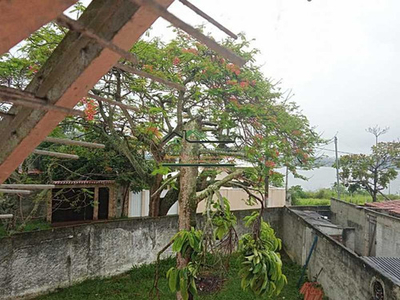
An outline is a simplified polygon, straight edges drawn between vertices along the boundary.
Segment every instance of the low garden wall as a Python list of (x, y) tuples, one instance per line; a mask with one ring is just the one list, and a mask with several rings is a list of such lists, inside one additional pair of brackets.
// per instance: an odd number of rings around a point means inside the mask
[(323, 286), (325, 294), (329, 299), (336, 300), (348, 299), (357, 300), (372, 300), (372, 283), (377, 279), (384, 287), (386, 300), (396, 300), (400, 299), (400, 282), (394, 282), (355, 253), (325, 234), (298, 215), (294, 209), (284, 208), (282, 215), (283, 221), (280, 229), (280, 233), (283, 237), (283, 244), (286, 251), (296, 262), (303, 265), (305, 263), (316, 235), (318, 240), (310, 261), (308, 268), (308, 276), (311, 281), (318, 274), (318, 281)]
[[(58, 228), (35, 232), (22, 233), (0, 239), (0, 299), (13, 299), (17, 297), (24, 297), (28, 298), (77, 283), (86, 279), (120, 274), (128, 270), (134, 265), (154, 262), (159, 250), (163, 248), (177, 231), (178, 220), (177, 216), (169, 216), (155, 219), (151, 218), (136, 218), (99, 222), (70, 227)], [(273, 227), (279, 229), (281, 225), (281, 217), (282, 209), (272, 209), (265, 211), (266, 218)], [(235, 211), (238, 221), (237, 232), (242, 235), (246, 230), (240, 220), (253, 211)], [(202, 216), (198, 216), (200, 221)]]
[[(178, 216), (155, 218), (136, 218), (99, 222), (36, 232), (24, 233), (0, 239), (0, 299), (30, 298), (62, 287), (66, 287), (87, 279), (115, 275), (127, 271), (134, 265), (153, 262), (159, 250), (166, 245), (177, 230)], [(322, 285), (327, 296), (333, 300), (351, 299), (356, 300), (372, 300), (371, 283), (376, 278), (384, 284), (386, 300), (400, 300), (400, 282), (394, 282), (386, 277), (366, 261), (350, 250), (320, 231), (298, 215), (294, 209), (286, 208), (273, 208), (265, 211), (265, 218), (273, 227), (282, 239), (285, 250), (297, 263), (304, 264), (315, 236), (318, 236), (318, 242), (310, 261), (308, 275), (310, 280), (320, 272), (318, 280)], [(241, 235), (247, 231), (242, 222), (244, 216), (251, 214), (252, 210), (234, 212), (238, 219), (237, 232)]]

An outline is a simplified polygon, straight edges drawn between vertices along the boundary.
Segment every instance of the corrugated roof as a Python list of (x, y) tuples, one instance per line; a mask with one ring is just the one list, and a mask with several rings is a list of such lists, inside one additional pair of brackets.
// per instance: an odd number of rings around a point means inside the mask
[(390, 213), (395, 214), (400, 216), (400, 200), (390, 200), (392, 201), (376, 202), (371, 203), (367, 203), (364, 205), (371, 208), (375, 208), (387, 211)]
[(388, 257), (364, 257), (365, 260), (376, 267), (378, 269), (383, 272), (388, 276), (394, 281), (396, 282), (400, 282), (400, 258)]
[(83, 180), (79, 181), (55, 181), (51, 184), (58, 185), (100, 185), (113, 184), (116, 182), (113, 180), (88, 180), (86, 181)]

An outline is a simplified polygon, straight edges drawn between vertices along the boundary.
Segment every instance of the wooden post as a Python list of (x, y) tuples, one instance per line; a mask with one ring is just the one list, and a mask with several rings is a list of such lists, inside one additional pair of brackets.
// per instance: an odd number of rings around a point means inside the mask
[(46, 218), (47, 222), (51, 223), (52, 221), (52, 198), (53, 192), (54, 191), (50, 190), (47, 195), (47, 213)]
[(109, 188), (109, 206), (108, 217), (109, 219), (114, 218), (115, 218), (116, 214), (116, 206), (115, 191), (115, 187), (114, 185), (110, 185)]
[(93, 220), (98, 220), (98, 216), (99, 200), (99, 187), (95, 187), (94, 189), (94, 193), (93, 212)]

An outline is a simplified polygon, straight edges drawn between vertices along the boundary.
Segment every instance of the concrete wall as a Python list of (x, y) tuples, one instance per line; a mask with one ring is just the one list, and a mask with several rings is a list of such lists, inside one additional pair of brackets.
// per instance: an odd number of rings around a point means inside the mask
[(353, 204), (335, 199), (331, 199), (331, 218), (333, 223), (340, 225), (344, 227), (353, 227), (355, 230), (355, 235), (354, 250), (358, 255), (368, 256), (369, 248), (369, 242), (370, 238), (369, 233), (369, 224), (367, 216), (364, 208)]
[[(222, 196), (228, 199), (230, 203), (231, 211), (241, 210), (245, 210), (257, 208), (260, 208), (260, 204), (256, 202), (253, 206), (248, 205), (246, 201), (250, 198), (248, 195), (243, 189), (239, 188), (221, 188), (220, 191)], [(280, 188), (270, 187), (270, 192), (268, 204), (268, 208), (275, 207), (281, 207), (285, 206), (286, 193), (284, 188)], [(199, 203), (197, 210), (198, 213), (202, 213), (205, 209), (206, 201), (204, 200)], [(213, 199), (218, 200), (217, 196), (215, 194)]]
[[(246, 192), (239, 188), (228, 188), (224, 187), (220, 189), (221, 195), (229, 200), (232, 211), (253, 209), (260, 208), (260, 204), (256, 203), (253, 205), (249, 205), (245, 202), (250, 198)], [(148, 216), (149, 210), (149, 203), (150, 195), (148, 190), (144, 190), (138, 193), (130, 192), (129, 197), (128, 217)], [(284, 188), (270, 187), (270, 194), (268, 206), (269, 208), (285, 206), (286, 193)], [(168, 210), (168, 215), (174, 215), (178, 214), (178, 204), (177, 202)], [(197, 213), (202, 213), (205, 209), (206, 201), (204, 200), (198, 204)], [(161, 199), (166, 195), (167, 190), (164, 190), (161, 194)], [(215, 194), (213, 199), (218, 200), (217, 196)]]
[(295, 210), (285, 208), (282, 216), (284, 221), (282, 224), (281, 230), (284, 237), (283, 242), (284, 247), (288, 254), (299, 264), (304, 264), (315, 236), (318, 236), (317, 245), (312, 255), (308, 269), (308, 276), (311, 280), (321, 271), (318, 280), (324, 288), (325, 295), (332, 300), (341, 300), (345, 299), (360, 300), (372, 300), (372, 291), (371, 284), (374, 279), (378, 279), (383, 283), (385, 290), (385, 299), (390, 300), (396, 300), (400, 299), (400, 282), (393, 282), (382, 274), (370, 264), (350, 250), (345, 247), (310, 224), (298, 215)]
[(400, 257), (400, 219), (396, 217), (375, 211), (369, 208), (359, 206), (332, 198), (331, 202), (332, 222), (339, 225), (353, 227), (355, 228), (355, 252), (360, 255), (366, 256), (389, 257)]
[[(163, 248), (177, 231), (178, 220), (176, 216), (170, 216), (155, 219), (149, 218), (136, 218), (101, 222), (29, 233), (23, 233), (0, 239), (0, 299), (11, 299), (17, 296), (30, 296), (44, 293), (60, 287), (68, 286), (86, 279), (101, 276), (109, 276), (121, 273), (130, 269), (132, 265), (153, 262), (159, 250)], [(265, 218), (276, 228), (281, 227), (281, 209), (270, 209), (265, 212)], [(247, 230), (243, 225), (242, 219), (252, 211), (240, 211), (235, 213), (238, 219), (237, 230), (240, 235)]]
[(376, 216), (376, 249), (375, 249), (377, 257), (400, 257), (400, 219), (392, 216), (377, 212), (372, 212), (368, 210), (368, 214)]

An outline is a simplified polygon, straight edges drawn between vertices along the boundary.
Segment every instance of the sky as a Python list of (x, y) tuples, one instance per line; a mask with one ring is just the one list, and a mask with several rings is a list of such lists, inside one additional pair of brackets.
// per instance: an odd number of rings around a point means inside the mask
[[(400, 2), (392, 0), (379, 1), (367, 0), (314, 0), (310, 2), (306, 0), (270, 0), (266, 1), (208, 0), (198, 1), (190, 1), (235, 33), (244, 32), (247, 37), (255, 39), (253, 45), (261, 51), (258, 60), (266, 77), (281, 81), (282, 90), (291, 90), (294, 95), (292, 99), (298, 104), (311, 123), (324, 138), (330, 139), (337, 133), (339, 144), (339, 150), (347, 152), (368, 153), (375, 138), (364, 130), (371, 126), (391, 127), (389, 132), (381, 137), (380, 141), (390, 141), (400, 138), (398, 115), (400, 111), (400, 77), (398, 73), (400, 69), (400, 17)], [(191, 25), (207, 23), (177, 0), (168, 10)], [(172, 35), (167, 22), (160, 20), (153, 25), (152, 34), (161, 35), (167, 39)], [(217, 39), (226, 36), (211, 25), (207, 25), (207, 32), (211, 32)], [(333, 150), (333, 143), (325, 147)]]
[[(235, 33), (244, 32), (248, 38), (255, 39), (252, 45), (262, 51), (257, 60), (266, 77), (281, 81), (282, 90), (291, 90), (294, 95), (292, 99), (298, 104), (311, 123), (324, 138), (331, 139), (337, 133), (339, 147), (339, 151), (354, 153), (368, 153), (376, 139), (364, 129), (373, 126), (390, 127), (389, 132), (381, 137), (379, 141), (391, 141), (400, 138), (398, 115), (400, 111), (400, 54), (400, 2), (395, 0), (311, 0), (271, 0), (263, 1), (249, 0), (245, 1), (231, 0), (189, 0), (194, 4)], [(177, 0), (168, 10), (191, 25), (206, 24), (206, 32), (210, 32), (217, 40), (226, 37), (223, 33), (197, 15)], [(325, 170), (321, 169), (305, 174), (311, 178), (308, 182), (301, 182), (291, 179), (291, 184), (303, 184), (308, 190), (328, 186), (335, 181), (334, 169)], [(151, 35), (162, 36), (166, 41), (174, 36), (168, 22), (160, 19), (152, 26)], [(334, 150), (334, 145), (331, 143), (323, 148)], [(396, 190), (400, 191), (400, 178), (396, 184)], [(333, 156), (334, 152), (325, 152), (326, 155)]]

